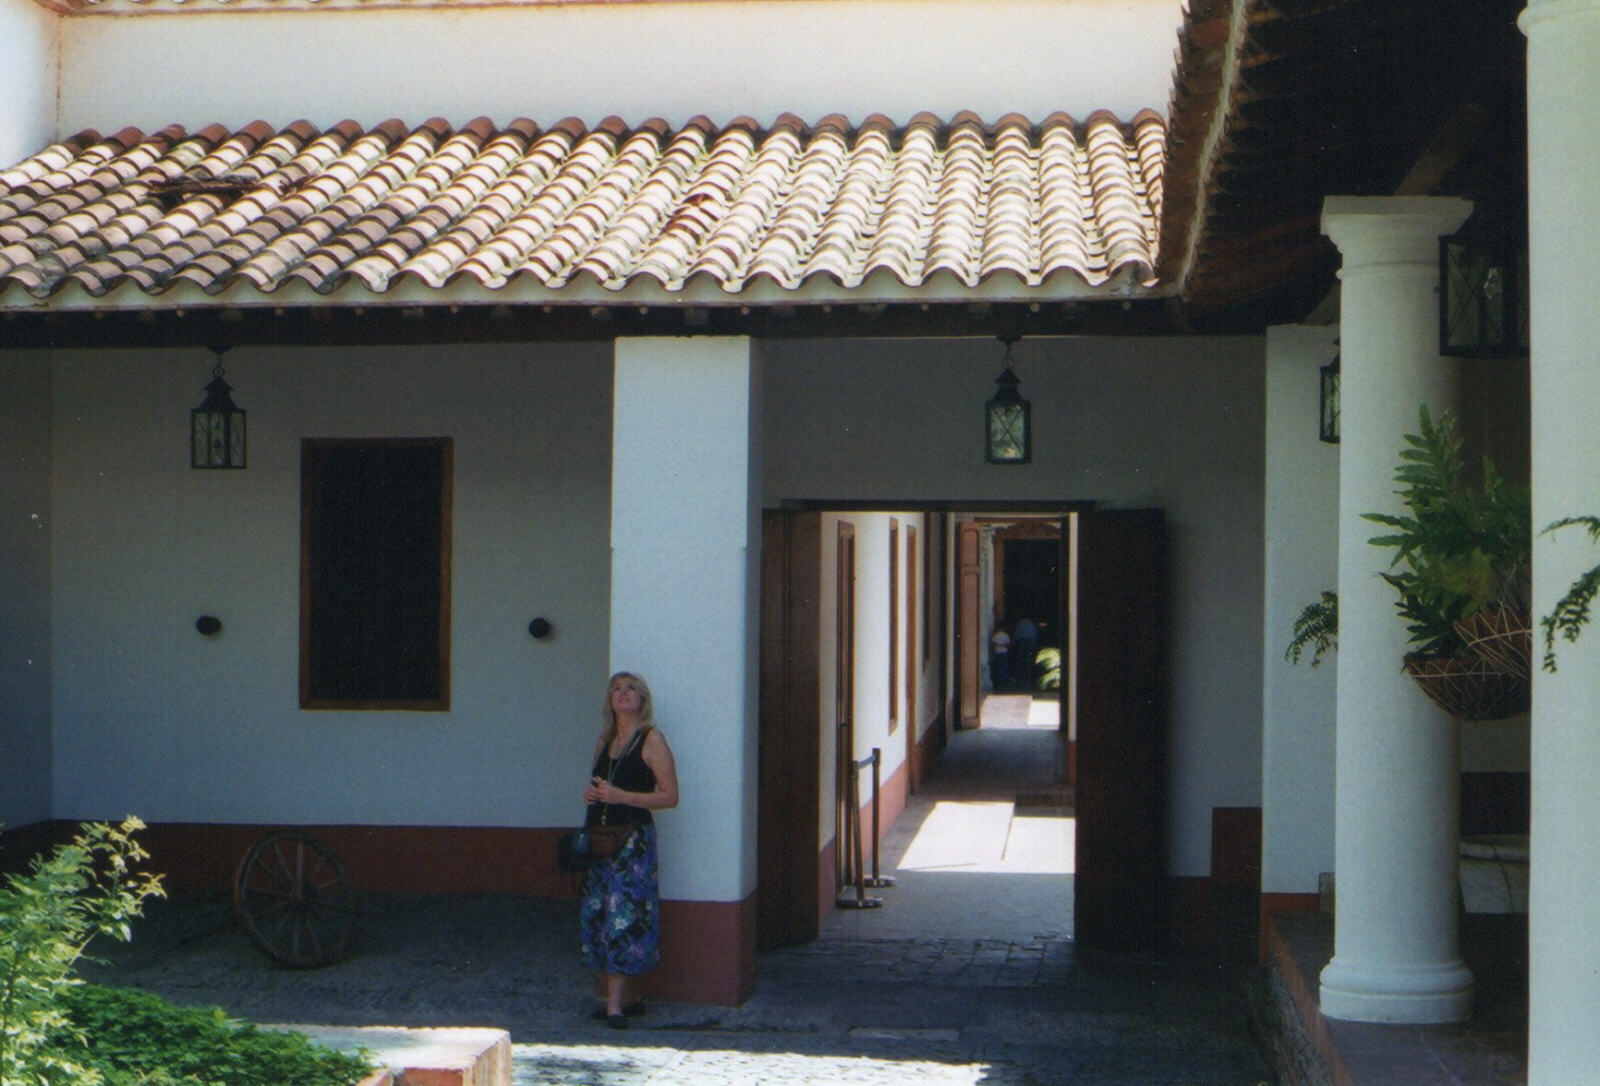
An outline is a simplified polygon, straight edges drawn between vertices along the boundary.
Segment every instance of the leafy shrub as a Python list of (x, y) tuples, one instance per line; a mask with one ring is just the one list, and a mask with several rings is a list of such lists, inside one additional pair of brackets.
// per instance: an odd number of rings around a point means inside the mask
[(102, 935), (126, 941), (131, 937), (130, 923), (148, 897), (162, 895), (159, 876), (135, 872), (134, 865), (148, 856), (132, 837), (144, 824), (131, 816), (118, 826), (85, 823), (75, 839), (32, 861), (26, 874), (8, 876), (0, 893), (0, 1085), (31, 1086), (60, 1082), (90, 1084), (99, 1080), (93, 1071), (74, 1062), (56, 1043), (73, 1032), (62, 1003), (66, 993), (81, 982), (72, 973), (91, 940)]
[[(1549, 614), (1540, 619), (1544, 634), (1543, 669), (1550, 672), (1556, 672), (1555, 643), (1558, 634), (1569, 642), (1575, 642), (1591, 616), (1591, 606), (1600, 588), (1600, 565), (1580, 574)], [(1581, 525), (1586, 529), (1591, 541), (1600, 541), (1600, 519), (1592, 516), (1579, 516), (1561, 519), (1543, 529), (1546, 533), (1574, 525)]]
[(1061, 686), (1061, 649), (1047, 646), (1038, 650), (1035, 661), (1036, 687), (1040, 690), (1059, 690)]
[(102, 1074), (106, 1086), (348, 1086), (372, 1071), (372, 1064), (366, 1056), (339, 1052), (316, 1044), (300, 1033), (267, 1030), (227, 1017), (221, 1010), (178, 1007), (149, 992), (85, 984), (72, 989), (63, 1001), (72, 1029), (60, 1035), (62, 1056)]
[(1337, 649), (1338, 619), (1338, 598), (1336, 593), (1326, 590), (1321, 593), (1319, 601), (1307, 605), (1296, 619), (1293, 628), (1294, 637), (1283, 655), (1293, 664), (1298, 664), (1304, 652), (1309, 647), (1312, 651), (1310, 666), (1314, 668), (1319, 666), (1325, 653)]

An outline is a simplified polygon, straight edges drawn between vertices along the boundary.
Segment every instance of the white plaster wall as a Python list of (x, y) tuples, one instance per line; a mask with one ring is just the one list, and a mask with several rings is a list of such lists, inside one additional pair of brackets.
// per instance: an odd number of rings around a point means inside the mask
[[(921, 513), (902, 511), (824, 513), (821, 530), (821, 579), (819, 654), (819, 701), (823, 714), (821, 725), (819, 840), (824, 845), (834, 838), (837, 666), (837, 541), (840, 521), (856, 528), (856, 644), (854, 713), (857, 758), (866, 758), (874, 746), (881, 749), (880, 780), (886, 782), (904, 767), (907, 756), (906, 722), (891, 733), (888, 727), (889, 695), (889, 543), (891, 522), (899, 522), (901, 639), (903, 657), (904, 625), (910, 612), (904, 554), (907, 527), (917, 527), (920, 549), (926, 543)], [(920, 650), (914, 661), (901, 660), (896, 689), (904, 690), (906, 666), (917, 668), (916, 735), (924, 736), (940, 713), (938, 655), (932, 654), (925, 668)], [(861, 769), (859, 777), (860, 799), (865, 805), (871, 798), (871, 769)], [(934, 607), (941, 606), (942, 589), (931, 593)]]
[(0, 352), (0, 434), (5, 435), (4, 454), (0, 459), (0, 570), (0, 825), (11, 829), (51, 818), (50, 585), (50, 378), (48, 356), (40, 352)]
[[(187, 410), (199, 401), (212, 361), (204, 351), (63, 352), (55, 359), (52, 559), (56, 817), (113, 818), (132, 811), (149, 820), (544, 826), (567, 824), (581, 811), (580, 787), (600, 722), (607, 659), (611, 367), (608, 345), (552, 345), (470, 348), (237, 349), (227, 356), (227, 375), (250, 419), (250, 467), (243, 472), (196, 472), (186, 465)], [(449, 713), (302, 711), (297, 708), (299, 581), (299, 441), (304, 437), (449, 436), (454, 438), (452, 709)], [(221, 634), (208, 640), (192, 628), (202, 612), (222, 618)], [(536, 614), (552, 621), (554, 636), (535, 642), (525, 629)]]
[(1337, 510), (1339, 448), (1318, 439), (1321, 368), (1336, 355), (1337, 326), (1271, 328), (1267, 335), (1265, 566), (1264, 632), (1261, 639), (1263, 678), (1262, 891), (1272, 893), (1316, 893), (1319, 873), (1333, 870), (1336, 651), (1324, 655), (1321, 665), (1311, 668), (1309, 652), (1294, 666), (1284, 658), (1296, 616), (1324, 590), (1337, 590)]
[(1250, 805), (1260, 802), (1264, 368), (1260, 338), (1025, 340), (1013, 354), (1023, 393), (1033, 403), (1034, 462), (1024, 467), (985, 465), (981, 450), (981, 407), (994, 388), (1002, 348), (992, 340), (782, 341), (767, 344), (767, 505), (788, 499), (902, 501), (1045, 500), (1092, 499), (1123, 507), (1165, 507), (1172, 536), (1172, 625), (1171, 874), (1207, 874), (1211, 808)]
[(607, 4), (522, 7), (323, 10), (301, 3), (266, 12), (187, 9), (134, 17), (84, 16), (70, 19), (64, 48), (60, 128), (226, 124), (234, 128), (259, 118), (281, 125), (303, 117), (323, 126), (349, 117), (370, 125), (394, 116), (415, 124), (437, 115), (459, 124), (484, 114), (502, 123), (523, 115), (548, 125), (572, 114), (592, 123), (614, 113), (634, 124), (658, 115), (677, 125), (700, 113), (720, 122), (745, 114), (768, 122), (786, 110), (812, 121), (837, 111), (858, 120), (878, 111), (903, 122), (922, 109), (946, 116), (967, 108), (991, 121), (1012, 110), (1038, 118), (1059, 109), (1081, 118), (1102, 107), (1128, 119), (1140, 108), (1167, 109), (1180, 0), (769, 0), (762, 2)]
[(662, 813), (663, 894), (678, 899), (739, 901), (754, 889), (758, 730), (756, 726), (757, 626), (752, 609), (759, 599), (759, 497), (752, 489), (753, 444), (758, 439), (759, 369), (752, 363), (752, 341), (741, 337), (626, 338), (617, 344), (612, 475), (610, 652), (612, 670), (639, 671), (651, 683), (655, 716), (676, 757), (681, 799), (678, 809)]
[(41, 149), (55, 138), (61, 17), (29, 0), (0, 0), (0, 166), (10, 165)]

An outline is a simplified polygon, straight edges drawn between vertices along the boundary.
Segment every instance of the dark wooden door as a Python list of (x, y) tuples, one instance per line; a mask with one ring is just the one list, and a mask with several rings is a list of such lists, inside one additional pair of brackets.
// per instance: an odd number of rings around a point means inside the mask
[(1077, 535), (1077, 731), (1075, 932), (1078, 942), (1089, 946), (1134, 947), (1154, 943), (1164, 911), (1165, 857), (1165, 773), (1168, 718), (1167, 663), (1167, 536), (1161, 510), (1108, 510), (1080, 514)]
[(819, 930), (818, 900), (820, 895), (818, 814), (820, 801), (821, 715), (818, 675), (820, 615), (821, 515), (805, 511), (769, 511), (764, 514), (761, 593), (759, 798), (758, 805), (757, 944), (761, 951), (800, 944), (816, 938)]

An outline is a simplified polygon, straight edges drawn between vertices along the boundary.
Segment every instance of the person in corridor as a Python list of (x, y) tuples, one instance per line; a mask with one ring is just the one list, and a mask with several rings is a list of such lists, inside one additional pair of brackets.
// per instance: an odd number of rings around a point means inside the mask
[(658, 965), (660, 912), (656, 831), (651, 811), (676, 807), (679, 798), (674, 759), (666, 740), (652, 724), (652, 701), (648, 685), (637, 675), (620, 671), (608, 682), (604, 715), (605, 725), (597, 741), (590, 779), (582, 794), (587, 807), (586, 824), (628, 825), (633, 828), (614, 857), (596, 860), (586, 875), (581, 907), (582, 954), (585, 964), (603, 974), (607, 1006), (595, 1013), (615, 1029), (626, 1028), (628, 1015), (643, 1011), (642, 999), (629, 1000), (630, 980)]

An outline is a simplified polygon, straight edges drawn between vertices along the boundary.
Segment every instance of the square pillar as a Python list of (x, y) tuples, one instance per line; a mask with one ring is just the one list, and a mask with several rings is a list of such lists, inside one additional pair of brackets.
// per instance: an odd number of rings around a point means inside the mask
[(747, 996), (754, 979), (754, 936), (759, 570), (759, 374), (750, 340), (741, 337), (623, 338), (615, 346), (610, 669), (639, 672), (652, 686), (655, 720), (676, 756), (681, 797), (678, 809), (661, 814), (662, 965), (649, 984), (660, 998), (734, 1004)]

